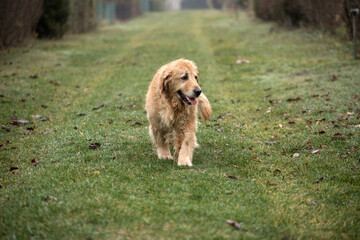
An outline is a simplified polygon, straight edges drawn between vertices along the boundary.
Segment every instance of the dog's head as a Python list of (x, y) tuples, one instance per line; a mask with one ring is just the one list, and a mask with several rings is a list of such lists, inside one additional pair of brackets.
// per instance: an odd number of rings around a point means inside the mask
[(164, 66), (162, 77), (163, 84), (162, 85), (162, 90), (165, 94), (178, 97), (183, 102), (188, 105), (195, 105), (197, 102), (196, 98), (199, 97), (202, 91), (198, 83), (199, 73), (196, 66), (194, 62), (187, 60), (183, 59), (179, 59), (168, 64)]

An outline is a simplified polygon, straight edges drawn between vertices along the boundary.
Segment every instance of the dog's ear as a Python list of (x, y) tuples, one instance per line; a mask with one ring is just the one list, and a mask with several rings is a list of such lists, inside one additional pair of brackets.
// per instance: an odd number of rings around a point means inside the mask
[(167, 91), (168, 87), (168, 80), (170, 76), (167, 76), (163, 79), (162, 84), (162, 91), (163, 93)]
[(168, 90), (169, 80), (171, 77), (171, 71), (164, 71), (162, 75), (162, 91), (163, 93), (167, 91)]

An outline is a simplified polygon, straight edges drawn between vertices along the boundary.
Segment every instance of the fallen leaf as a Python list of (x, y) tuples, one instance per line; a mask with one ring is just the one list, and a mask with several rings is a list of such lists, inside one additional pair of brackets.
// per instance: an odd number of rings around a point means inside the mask
[(47, 105), (42, 104), (41, 107), (45, 109), (47, 108)]
[(136, 127), (134, 126), (140, 126), (144, 125), (140, 122), (136, 121), (135, 123), (130, 126)]
[(301, 97), (297, 97), (295, 98), (288, 98), (287, 100), (288, 102), (295, 101), (299, 101), (303, 99)]
[(324, 130), (322, 130), (317, 133), (319, 134), (325, 134), (327, 132)]
[(224, 177), (226, 177), (231, 179), (238, 180), (238, 177), (236, 176), (224, 174)]
[(83, 117), (81, 116), (85, 116), (88, 115), (84, 113), (80, 113), (75, 116)]
[(315, 154), (316, 154), (320, 152), (320, 150), (315, 150), (310, 153)]
[(36, 74), (28, 76), (33, 79), (39, 78), (38, 77), (38, 75)]
[(281, 173), (281, 170), (277, 169), (276, 168), (273, 172), (273, 175), (277, 175)]
[(23, 124), (27, 124), (30, 122), (28, 120), (22, 119), (14, 119), (12, 123), (10, 123), (14, 125)]
[(88, 146), (92, 149), (95, 149), (101, 146), (101, 144), (99, 143), (92, 143)]
[(47, 130), (42, 133), (44, 135), (55, 133), (53, 131), (49, 131)]
[(102, 104), (97, 107), (94, 107), (92, 110), (92, 111), (97, 110), (104, 107), (106, 105)]
[(324, 177), (320, 177), (320, 178), (313, 182), (315, 183), (319, 183), (323, 181), (324, 179)]
[(289, 121), (288, 123), (289, 125), (293, 125), (297, 123), (293, 121)]
[(278, 143), (275, 141), (264, 141), (263, 143), (267, 145), (274, 145)]
[(279, 100), (269, 100), (269, 103), (272, 104), (279, 104), (282, 102)]
[(312, 201), (309, 203), (314, 206), (317, 206), (318, 204), (316, 202)]
[(243, 228), (242, 228), (240, 224), (232, 220), (226, 220), (226, 223), (235, 228), (238, 230), (242, 231), (247, 232), (247, 230)]
[(35, 158), (31, 160), (31, 163), (35, 166), (37, 166), (39, 163)]
[(222, 133), (224, 131), (221, 129), (217, 129), (217, 132)]
[(51, 81), (49, 82), (55, 86), (59, 86), (60, 85), (59, 82), (55, 82)]
[(49, 121), (51, 117), (49, 116), (45, 117), (47, 118), (41, 118), (38, 120), (43, 121)]
[(266, 181), (265, 184), (269, 186), (276, 186), (279, 184), (268, 182), (270, 181)]
[(336, 81), (338, 77), (336, 76), (338, 75), (332, 74), (330, 80), (331, 81)]
[(44, 197), (44, 200), (47, 201), (54, 200), (52, 201), (57, 201), (57, 198), (53, 196), (47, 195), (49, 196)]
[(100, 171), (94, 171), (94, 173), (93, 171), (94, 175), (99, 175), (100, 173)]
[(41, 118), (41, 115), (37, 115), (39, 114), (35, 115), (32, 115), (32, 118), (39, 119)]
[(10, 173), (15, 174), (20, 172), (20, 171), (18, 167), (11, 167), (10, 169)]
[(300, 154), (299, 153), (295, 153), (291, 156), (295, 158), (300, 156)]
[(113, 124), (113, 119), (110, 119), (108, 123), (109, 125)]
[(6, 131), (10, 132), (12, 130), (10, 128), (4, 125), (2, 125), (2, 129), (6, 130)]
[(250, 63), (250, 61), (246, 59), (237, 59), (236, 63), (239, 64), (245, 63), (248, 64)]
[(335, 139), (346, 139), (346, 137), (340, 133), (337, 133), (333, 135), (332, 138)]

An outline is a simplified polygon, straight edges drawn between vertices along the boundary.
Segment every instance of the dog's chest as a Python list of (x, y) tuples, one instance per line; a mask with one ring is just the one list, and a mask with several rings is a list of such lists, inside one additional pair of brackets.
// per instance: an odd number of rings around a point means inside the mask
[(173, 129), (190, 124), (191, 124), (196, 121), (196, 117), (197, 111), (196, 113), (197, 108), (190, 106), (184, 106), (186, 107), (173, 108), (169, 108), (165, 110), (165, 111), (161, 113), (161, 119), (164, 124), (168, 127), (172, 129)]

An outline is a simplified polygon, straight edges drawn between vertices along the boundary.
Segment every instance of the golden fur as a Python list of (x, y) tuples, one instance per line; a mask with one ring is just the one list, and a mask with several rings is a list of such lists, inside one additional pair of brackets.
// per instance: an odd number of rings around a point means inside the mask
[(157, 149), (157, 154), (160, 159), (173, 159), (169, 147), (170, 143), (174, 145), (174, 156), (178, 158), (178, 165), (192, 166), (193, 149), (197, 146), (195, 133), (197, 129), (197, 111), (199, 106), (201, 118), (205, 121), (208, 119), (211, 113), (211, 106), (206, 96), (202, 93), (198, 83), (198, 79), (199, 73), (194, 62), (184, 59), (180, 59), (162, 66), (155, 75), (149, 87), (146, 97), (146, 106), (147, 116), (150, 123), (149, 130), (150, 136)]

